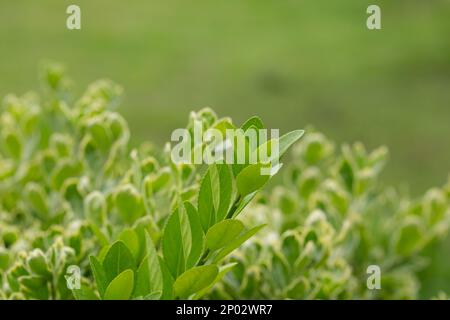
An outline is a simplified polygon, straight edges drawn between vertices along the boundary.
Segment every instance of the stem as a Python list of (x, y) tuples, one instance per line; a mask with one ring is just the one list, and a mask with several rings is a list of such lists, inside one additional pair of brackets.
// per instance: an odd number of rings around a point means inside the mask
[(239, 205), (241, 200), (241, 196), (239, 195), (233, 204), (233, 205), (228, 213), (226, 217), (227, 219), (231, 219), (236, 211)]
[(198, 265), (201, 266), (199, 265), (203, 265), (205, 264), (207, 259), (208, 259), (210, 254), (210, 250), (208, 249), (206, 249), (199, 261)]

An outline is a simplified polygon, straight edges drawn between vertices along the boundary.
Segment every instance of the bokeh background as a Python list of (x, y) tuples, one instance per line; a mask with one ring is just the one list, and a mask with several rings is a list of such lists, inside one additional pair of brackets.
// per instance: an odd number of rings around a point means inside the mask
[[(75, 83), (75, 92), (80, 94), (93, 79), (108, 77), (125, 86), (126, 97), (121, 111), (129, 121), (136, 140), (155, 140), (161, 143), (168, 140), (173, 129), (185, 125), (189, 111), (207, 106), (214, 108), (220, 115), (233, 117), (238, 123), (255, 114), (262, 116), (268, 126), (288, 130), (312, 125), (339, 142), (361, 141), (372, 147), (384, 144), (390, 148), (391, 160), (385, 175), (386, 182), (402, 185), (407, 183), (412, 193), (418, 193), (432, 186), (444, 183), (450, 168), (450, 0), (347, 1), (301, 0), (159, 0), (136, 0), (132, 1), (90, 0), (65, 1), (59, 0), (2, 0), (0, 6), (0, 97), (10, 92), (23, 93), (38, 86), (37, 68), (40, 62), (49, 59), (65, 64)], [(366, 27), (366, 9), (369, 4), (379, 4), (382, 9), (382, 31), (369, 31)], [(82, 11), (82, 31), (70, 31), (65, 28), (68, 4), (78, 4)]]

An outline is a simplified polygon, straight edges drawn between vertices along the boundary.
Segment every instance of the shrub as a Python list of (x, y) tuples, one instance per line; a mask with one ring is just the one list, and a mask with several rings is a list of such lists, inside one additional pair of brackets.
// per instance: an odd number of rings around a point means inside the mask
[[(368, 153), (361, 144), (345, 145), (337, 152), (334, 144), (319, 133), (308, 131), (307, 135), (294, 149), (292, 163), (285, 170), (283, 185), (260, 197), (256, 203), (248, 208), (245, 215), (247, 223), (269, 222), (267, 228), (234, 253), (228, 262), (237, 264), (210, 296), (216, 298), (277, 299), (405, 299), (418, 298), (421, 284), (418, 272), (430, 263), (425, 249), (448, 234), (450, 219), (450, 184), (443, 188), (432, 189), (419, 199), (413, 200), (392, 188), (382, 186), (379, 177), (387, 157), (387, 150), (383, 147)], [(371, 265), (379, 266), (381, 271), (381, 290), (369, 290), (366, 283), (367, 269)]]
[[(46, 84), (43, 96), (32, 93), (19, 97), (11, 95), (6, 97), (1, 113), (0, 176), (0, 247), (1, 297), (11, 299), (148, 299), (200, 298), (235, 265), (222, 262), (229, 254), (258, 232), (264, 225), (244, 225), (237, 217), (266, 183), (269, 177), (262, 177), (259, 169), (267, 163), (233, 165), (221, 164), (202, 165), (178, 164), (173, 162), (170, 156), (170, 144), (162, 151), (148, 142), (131, 149), (129, 128), (125, 120), (114, 110), (120, 101), (122, 89), (112, 82), (104, 80), (92, 84), (79, 100), (72, 102), (68, 88), (69, 82), (60, 66), (49, 66), (44, 73)], [(191, 114), (187, 129), (192, 130), (196, 120), (205, 128), (235, 128), (230, 119), (220, 119), (208, 108)], [(285, 150), (302, 136), (303, 131), (296, 131), (278, 139)], [(68, 288), (67, 283), (74, 279), (66, 274), (69, 269), (82, 275), (81, 286)], [(249, 130), (263, 125), (259, 118), (250, 118), (241, 128)], [(192, 144), (192, 149), (206, 147), (205, 143)]]
[[(60, 66), (49, 66), (42, 75), (46, 84), (41, 95), (29, 93), (21, 97), (7, 95), (0, 111), (0, 299), (197, 299), (201, 298), (252, 299), (367, 299), (417, 298), (423, 281), (419, 274), (429, 263), (428, 248), (448, 234), (450, 214), (450, 185), (433, 189), (417, 200), (380, 183), (380, 175), (387, 158), (386, 147), (367, 152), (361, 144), (345, 145), (340, 149), (321, 134), (311, 130), (291, 151), (292, 162), (282, 169), (282, 184), (259, 193), (271, 177), (261, 176), (260, 171), (268, 162), (249, 163), (249, 154), (265, 146), (260, 140), (256, 146), (245, 144), (245, 163), (198, 165), (172, 162), (170, 143), (162, 149), (148, 142), (132, 147), (127, 122), (115, 111), (121, 100), (122, 88), (110, 81), (102, 80), (90, 85), (80, 99), (73, 102), (69, 88), (71, 83)], [(229, 118), (219, 118), (208, 108), (190, 114), (187, 129), (192, 133), (195, 126), (223, 130), (236, 127)], [(369, 290), (366, 283), (368, 266), (378, 266), (381, 271), (381, 290)], [(303, 131), (294, 131), (278, 139), (283, 153), (302, 136)], [(264, 128), (261, 120), (255, 116), (239, 127), (245, 131)], [(208, 143), (191, 141), (190, 150), (206, 150)], [(80, 287), (75, 280), (80, 275)], [(446, 298), (443, 291), (437, 297)]]

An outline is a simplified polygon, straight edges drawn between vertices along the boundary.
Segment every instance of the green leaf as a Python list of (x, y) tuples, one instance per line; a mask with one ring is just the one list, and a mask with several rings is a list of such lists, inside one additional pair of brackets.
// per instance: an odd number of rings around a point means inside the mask
[(262, 121), (259, 116), (255, 116), (250, 118), (241, 126), (241, 128), (244, 132), (248, 130), (250, 127), (254, 127), (259, 130), (260, 129), (264, 129), (265, 127)]
[(30, 276), (23, 276), (19, 278), (20, 283), (28, 289), (33, 290), (38, 290), (46, 286), (47, 281), (44, 277), (40, 276), (32, 275), (28, 275)]
[(242, 211), (254, 198), (258, 192), (259, 191), (256, 191), (247, 195), (240, 201), (238, 206), (237, 208), (234, 212), (232, 216), (232, 218), (234, 218), (238, 216)]
[[(250, 156), (258, 147), (260, 142), (259, 140), (258, 129), (254, 126), (250, 126), (244, 130), (241, 129), (234, 131), (235, 134), (232, 142), (234, 151), (234, 163), (231, 165), (232, 169), (233, 175), (236, 176), (248, 165), (250, 164)], [(253, 146), (250, 142), (249, 135), (254, 135), (258, 141), (253, 141)]]
[(12, 157), (17, 160), (19, 160), (21, 156), (22, 150), (22, 144), (17, 134), (10, 132), (9, 132), (4, 135), (4, 142), (5, 148), (11, 157)]
[(229, 129), (235, 129), (235, 127), (233, 124), (231, 119), (228, 118), (224, 118), (219, 120), (214, 124), (213, 128), (218, 130), (221, 132), (222, 136), (222, 137), (226, 137), (226, 130)]
[(23, 276), (19, 278), (19, 281), (24, 291), (36, 299), (45, 300), (49, 299), (49, 292), (47, 284), (47, 280), (44, 277), (31, 275), (29, 276)]
[(227, 220), (222, 221), (215, 225), (211, 227), (208, 231), (206, 235), (206, 244), (209, 249), (213, 251), (217, 250), (223, 247), (229, 243), (237, 237), (238, 237), (244, 228), (244, 226), (242, 222), (238, 220), (227, 219)]
[(405, 225), (401, 227), (398, 239), (396, 245), (396, 249), (397, 253), (403, 256), (406, 256), (411, 254), (420, 247), (423, 236), (422, 231), (420, 227), (420, 222), (414, 220), (409, 222)]
[(271, 175), (262, 175), (260, 170), (268, 165), (263, 164), (259, 163), (257, 164), (250, 165), (243, 169), (237, 176), (236, 181), (239, 194), (244, 197), (262, 188), (269, 179)]
[(343, 160), (341, 165), (339, 169), (339, 173), (343, 180), (348, 190), (348, 191), (353, 192), (353, 187), (355, 178), (352, 165), (350, 164), (348, 160)]
[(172, 176), (171, 172), (169, 168), (166, 167), (159, 170), (157, 174), (152, 174), (150, 177), (151, 181), (152, 191), (155, 193), (160, 191), (170, 180)]
[(161, 300), (168, 300), (173, 298), (173, 286), (174, 280), (165, 262), (162, 258), (159, 258), (159, 261), (161, 268), (163, 279), (163, 292), (161, 298)]
[(95, 223), (102, 226), (107, 219), (106, 214), (107, 216), (107, 207), (106, 200), (104, 196), (101, 192), (95, 191), (87, 196), (84, 201), (84, 210), (86, 218)]
[(31, 207), (36, 213), (40, 219), (44, 220), (48, 219), (50, 214), (47, 202), (46, 200), (47, 198), (44, 188), (36, 183), (30, 183), (26, 186), (24, 194), (25, 198)]
[(284, 135), (278, 139), (272, 139), (261, 144), (256, 150), (252, 151), (254, 156), (262, 163), (272, 163), (273, 168), (279, 161), (291, 146), (303, 136), (304, 132), (303, 130), (295, 130)]
[(137, 298), (135, 299), (150, 300), (160, 300), (162, 293), (163, 292), (159, 291), (157, 292), (153, 292), (145, 296)]
[(49, 269), (47, 261), (45, 256), (43, 252), (39, 249), (34, 249), (29, 255), (27, 259), (27, 262), (31, 270), (38, 275), (42, 276), (46, 278), (51, 278), (52, 275)]
[(118, 212), (121, 218), (127, 223), (133, 223), (137, 219), (143, 215), (144, 211), (144, 205), (140, 194), (133, 185), (129, 184), (123, 186), (119, 188), (115, 195), (115, 204)]
[(112, 138), (110, 130), (106, 126), (103, 122), (103, 119), (99, 117), (96, 117), (89, 120), (88, 127), (89, 132), (91, 136), (96, 147), (104, 152), (108, 151), (110, 147)]
[(171, 273), (174, 278), (185, 271), (187, 258), (191, 249), (191, 232), (188, 218), (183, 206), (179, 206), (172, 214), (169, 218), (165, 227), (162, 242), (162, 249), (164, 258)]
[(72, 293), (75, 299), (78, 300), (99, 300), (99, 299), (92, 289), (86, 286), (87, 285), (82, 285), (80, 289), (76, 289), (72, 290)]
[(232, 270), (237, 263), (230, 263), (228, 264), (223, 266), (219, 268), (219, 272), (215, 279), (211, 284), (199, 291), (194, 295), (193, 299), (199, 299), (210, 291), (215, 284), (221, 281), (224, 276), (231, 270)]
[(102, 265), (97, 259), (95, 256), (91, 256), (90, 259), (90, 263), (94, 277), (95, 280), (97, 285), (97, 288), (101, 296), (103, 297), (106, 289), (109, 282), (106, 276), (105, 271)]
[(189, 202), (185, 202), (184, 204), (189, 221), (190, 226), (191, 230), (191, 237), (192, 239), (191, 248), (186, 264), (186, 268), (190, 268), (197, 264), (201, 256), (204, 246), (204, 234), (198, 213), (195, 207)]
[(110, 281), (125, 270), (130, 269), (135, 270), (135, 264), (133, 256), (128, 248), (123, 242), (119, 240), (112, 245), (108, 251), (103, 261), (103, 266), (107, 280)]
[(140, 263), (144, 257), (148, 254), (147, 250), (146, 239), (146, 232), (152, 240), (153, 244), (160, 240), (161, 235), (162, 231), (161, 231), (159, 226), (157, 226), (154, 220), (154, 217), (150, 216), (146, 216), (141, 218), (135, 223), (134, 230), (138, 236), (139, 242), (139, 255), (137, 261)]
[(232, 204), (233, 186), (232, 175), (230, 167), (226, 164), (214, 164), (209, 167), (201, 183), (198, 200), (198, 210), (203, 229), (206, 232), (209, 228), (217, 222), (223, 220), (226, 216)]
[(128, 300), (131, 296), (134, 286), (134, 273), (131, 269), (127, 269), (121, 273), (111, 281), (106, 290), (104, 296), (104, 300)]
[(279, 158), (281, 158), (290, 147), (301, 138), (304, 134), (304, 130), (296, 130), (286, 134), (279, 138)]
[(214, 223), (215, 217), (215, 213), (213, 199), (211, 180), (211, 175), (210, 171), (212, 167), (211, 165), (208, 169), (201, 182), (198, 199), (198, 211), (200, 219), (204, 232), (206, 232), (210, 226)]
[(295, 299), (297, 297), (302, 297), (307, 296), (308, 292), (310, 289), (310, 284), (307, 278), (303, 277), (299, 277), (301, 278), (297, 278), (294, 282), (289, 284), (287, 288), (287, 297)]
[(217, 206), (215, 221), (216, 223), (223, 220), (226, 217), (232, 203), (233, 186), (232, 181), (232, 173), (230, 167), (226, 164), (217, 164), (216, 167), (218, 175), (218, 180), (219, 191), (218, 193), (220, 198), (218, 208)]
[(0, 272), (7, 270), (11, 260), (9, 251), (5, 250), (7, 249), (0, 248)]
[(216, 265), (205, 265), (190, 269), (178, 277), (174, 284), (174, 290), (175, 296), (184, 299), (210, 285), (215, 279), (218, 273), (218, 269)]
[(266, 225), (260, 225), (249, 230), (244, 233), (237, 238), (232, 241), (220, 251), (214, 259), (214, 263), (218, 262), (224, 258), (233, 251), (239, 247), (246, 241), (254, 235)]
[(91, 230), (97, 239), (97, 240), (101, 246), (107, 246), (109, 245), (109, 241), (107, 236), (103, 233), (97, 225), (92, 222), (88, 224)]
[(130, 228), (127, 228), (122, 231), (119, 236), (118, 239), (122, 241), (127, 247), (130, 251), (134, 258), (137, 259), (139, 254), (139, 240), (138, 236), (134, 230)]
[(82, 171), (82, 166), (77, 162), (71, 160), (71, 159), (67, 159), (57, 163), (56, 168), (53, 170), (51, 178), (53, 187), (57, 190), (60, 190), (66, 180), (72, 177), (75, 177), (80, 175)]
[(147, 232), (145, 230), (146, 248), (147, 256), (143, 260), (140, 265), (137, 271), (136, 282), (136, 286), (134, 294), (137, 297), (142, 296), (146, 296), (150, 295), (155, 296), (159, 293), (159, 296), (154, 299), (158, 299), (161, 295), (163, 290), (163, 278), (162, 273), (155, 248), (154, 247), (153, 242)]

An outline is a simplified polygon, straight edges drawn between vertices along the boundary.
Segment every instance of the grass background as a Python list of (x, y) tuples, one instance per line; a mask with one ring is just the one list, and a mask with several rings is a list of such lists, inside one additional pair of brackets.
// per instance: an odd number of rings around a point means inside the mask
[[(136, 140), (155, 140), (161, 143), (168, 140), (173, 129), (185, 125), (189, 111), (207, 106), (214, 108), (220, 115), (233, 117), (238, 123), (255, 114), (262, 116), (268, 126), (288, 130), (313, 125), (337, 141), (363, 141), (371, 148), (385, 143), (391, 150), (391, 160), (385, 176), (386, 181), (401, 184), (407, 181), (414, 194), (445, 182), (450, 168), (449, 138), (450, 134), (450, 0), (347, 1), (301, 0), (220, 0), (216, 1), (152, 0), (117, 1), (97, 0), (58, 1), (50, 0), (2, 1), (0, 8), (0, 97), (10, 92), (22, 93), (38, 86), (37, 67), (42, 60), (50, 59), (65, 63), (76, 84), (76, 92), (81, 93), (89, 82), (98, 78), (109, 77), (125, 86), (126, 98), (121, 111), (129, 121)], [(77, 3), (82, 9), (82, 31), (68, 31), (65, 26), (67, 5)], [(382, 31), (370, 31), (365, 27), (368, 4), (379, 4), (382, 9)]]

